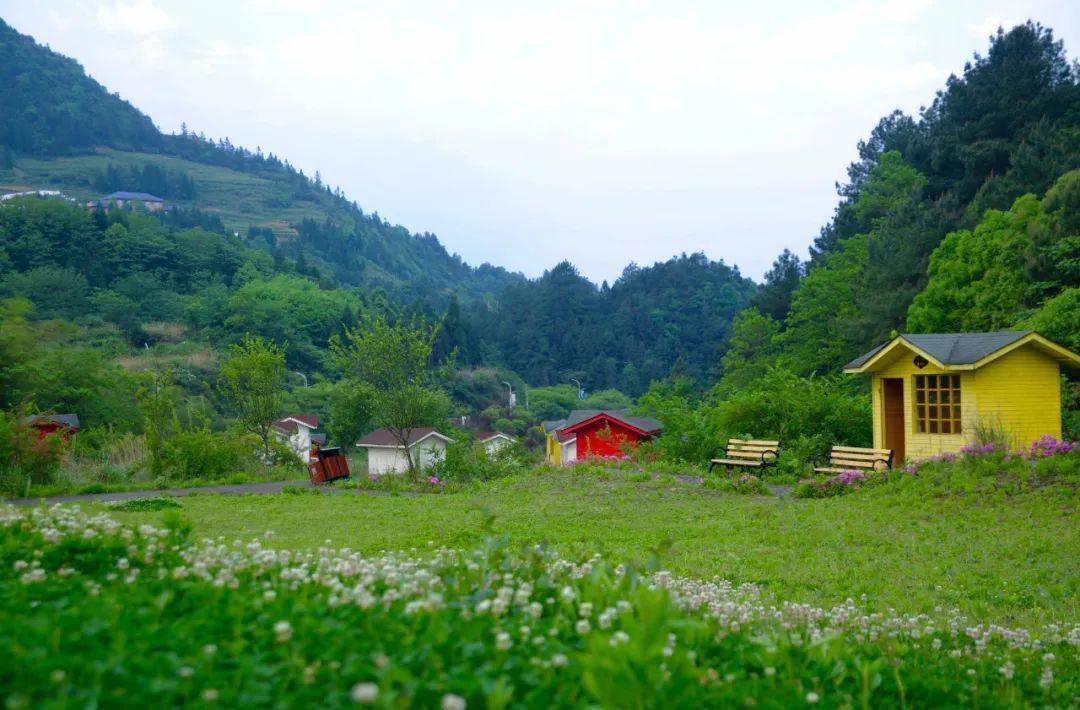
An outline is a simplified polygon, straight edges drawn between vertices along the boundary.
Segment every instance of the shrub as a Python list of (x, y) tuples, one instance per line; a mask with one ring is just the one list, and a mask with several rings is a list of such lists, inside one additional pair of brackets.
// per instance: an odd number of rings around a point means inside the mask
[(824, 498), (842, 495), (858, 489), (873, 481), (884, 481), (886, 477), (864, 472), (860, 470), (848, 470), (826, 479), (801, 481), (794, 492), (795, 497), (804, 498)]
[(175, 509), (183, 507), (178, 502), (171, 498), (163, 497), (154, 497), (150, 498), (139, 498), (131, 499), (110, 504), (110, 509), (114, 511), (127, 512), (154, 512), (169, 509)]
[(713, 490), (741, 494), (764, 495), (772, 495), (765, 483), (757, 476), (745, 473), (735, 477), (709, 477), (704, 480), (703, 486)]
[(169, 477), (184, 480), (198, 478), (213, 480), (221, 479), (245, 467), (252, 460), (251, 453), (258, 444), (249, 436), (215, 432), (200, 428), (177, 433), (165, 443), (163, 459)]
[(55, 435), (40, 439), (36, 431), (20, 423), (18, 414), (0, 411), (0, 490), (6, 493), (16, 495), (27, 491), (31, 485), (42, 485), (51, 483), (59, 466), (63, 450), (63, 440)]
[(433, 476), (443, 482), (462, 483), (475, 480), (483, 481), (512, 475), (526, 469), (530, 460), (530, 455), (519, 441), (504, 446), (493, 454), (489, 454), (483, 445), (471, 440), (460, 438), (447, 446), (445, 456), (425, 472), (422, 480)]

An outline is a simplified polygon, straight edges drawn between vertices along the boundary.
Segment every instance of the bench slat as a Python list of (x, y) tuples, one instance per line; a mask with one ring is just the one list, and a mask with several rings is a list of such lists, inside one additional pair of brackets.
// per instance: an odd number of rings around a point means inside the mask
[(881, 454), (846, 452), (840, 452), (833, 450), (830, 455), (830, 458), (840, 458), (854, 460), (859, 460), (876, 461), (886, 459), (887, 455)]
[(726, 465), (734, 465), (743, 466), (758, 467), (762, 466), (762, 462), (760, 460), (754, 461), (755, 460), (732, 459), (725, 458), (723, 459), (714, 459), (710, 462), (713, 464)]
[(888, 455), (892, 453), (892, 450), (888, 449), (880, 449), (859, 447), (837, 446), (833, 446), (831, 450), (836, 451), (856, 453), (870, 453)]
[(729, 449), (724, 453), (728, 457), (736, 457), (760, 459), (763, 452), (755, 452), (736, 450)]
[(728, 441), (729, 445), (736, 444), (750, 445), (767, 446), (775, 447), (779, 445), (779, 440), (753, 440), (731, 439)]
[(877, 468), (877, 464), (885, 464), (885, 461), (881, 460), (880, 458), (875, 461), (856, 461), (844, 458), (832, 458), (828, 460), (829, 466), (846, 466), (849, 468)]

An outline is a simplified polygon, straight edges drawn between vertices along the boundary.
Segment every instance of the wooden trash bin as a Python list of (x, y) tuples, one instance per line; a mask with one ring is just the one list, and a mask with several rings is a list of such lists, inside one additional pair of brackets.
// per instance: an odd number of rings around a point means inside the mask
[(307, 466), (311, 482), (316, 485), (350, 478), (347, 459), (338, 447), (319, 449), (315, 454), (317, 460), (310, 462)]

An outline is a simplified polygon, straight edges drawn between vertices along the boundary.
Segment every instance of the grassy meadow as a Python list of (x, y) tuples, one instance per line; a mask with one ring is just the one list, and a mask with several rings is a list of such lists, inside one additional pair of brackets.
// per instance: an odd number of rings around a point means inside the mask
[[(984, 621), (1030, 624), (1080, 619), (1080, 576), (1076, 575), (1075, 553), (1080, 547), (1076, 510), (1080, 497), (1073, 486), (1044, 486), (1012, 493), (999, 490), (935, 491), (926, 486), (869, 488), (854, 495), (819, 500), (723, 493), (665, 476), (650, 480), (624, 475), (541, 469), (514, 477), (467, 485), (455, 493), (385, 495), (304, 493), (239, 496), (198, 495), (179, 499), (181, 516), (190, 523), (197, 538), (251, 539), (272, 530), (274, 546), (301, 550), (327, 544), (370, 554), (436, 545), (465, 550), (494, 535), (518, 544), (545, 543), (572, 559), (599, 553), (608, 559), (651, 565), (693, 578), (721, 577), (736, 583), (753, 583), (777, 599), (827, 605), (854, 598), (878, 609), (930, 614), (955, 609)], [(178, 511), (117, 513), (126, 521), (157, 524)]]

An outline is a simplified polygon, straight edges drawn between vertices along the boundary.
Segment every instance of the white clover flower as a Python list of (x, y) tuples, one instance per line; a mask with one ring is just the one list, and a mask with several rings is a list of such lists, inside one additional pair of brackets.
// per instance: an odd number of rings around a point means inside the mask
[(457, 695), (451, 694), (445, 694), (441, 700), (440, 706), (441, 710), (465, 710), (466, 706), (466, 702), (465, 699)]
[(293, 630), (290, 623), (287, 621), (282, 620), (275, 623), (273, 629), (275, 635), (278, 642), (284, 643), (290, 640), (292, 636)]
[(575, 629), (579, 634), (584, 635), (588, 633), (591, 629), (590, 623), (586, 620), (583, 619), (578, 621), (575, 625)]
[(1041, 688), (1045, 689), (1049, 689), (1052, 684), (1054, 679), (1052, 670), (1050, 667), (1046, 667), (1042, 672), (1039, 683)]
[(181, 666), (177, 671), (177, 675), (182, 678), (191, 678), (194, 674), (194, 669), (189, 666)]
[(809, 704), (815, 704), (819, 701), (819, 697), (817, 693), (811, 691), (807, 693), (806, 698), (806, 702)]
[(50, 675), (50, 677), (53, 682), (58, 684), (63, 682), (66, 678), (66, 672), (61, 669), (55, 669)]
[(614, 633), (609, 643), (613, 646), (624, 644), (629, 642), (630, 638), (628, 634), (624, 631), (620, 630)]
[(567, 663), (567, 657), (563, 654), (559, 653), (552, 656), (551, 661), (552, 666), (557, 667), (564, 667)]
[(1014, 674), (1015, 670), (1015, 666), (1011, 661), (1007, 661), (1004, 665), (999, 668), (999, 671), (1003, 677), (1007, 680), (1011, 680)]
[(367, 705), (374, 704), (378, 696), (379, 690), (378, 686), (374, 683), (368, 682), (354, 684), (350, 691), (350, 697), (353, 703)]
[(764, 667), (764, 675), (768, 677), (773, 677), (776, 673), (776, 669), (772, 666)]
[(24, 560), (16, 560), (13, 564), (13, 566), (16, 571), (20, 571), (28, 567), (28, 563)]
[(591, 617), (593, 609), (593, 603), (585, 602), (580, 605), (579, 610), (579, 615), (584, 618)]
[(560, 596), (563, 601), (569, 602), (573, 601), (575, 597), (575, 593), (572, 587), (568, 586), (564, 586), (560, 592)]
[(200, 694), (200, 698), (205, 702), (213, 702), (217, 701), (219, 697), (219, 693), (216, 689), (212, 688), (208, 688), (203, 690)]
[(277, 595), (275, 591), (271, 589), (264, 592), (263, 597), (264, 601), (271, 602), (275, 600)]

